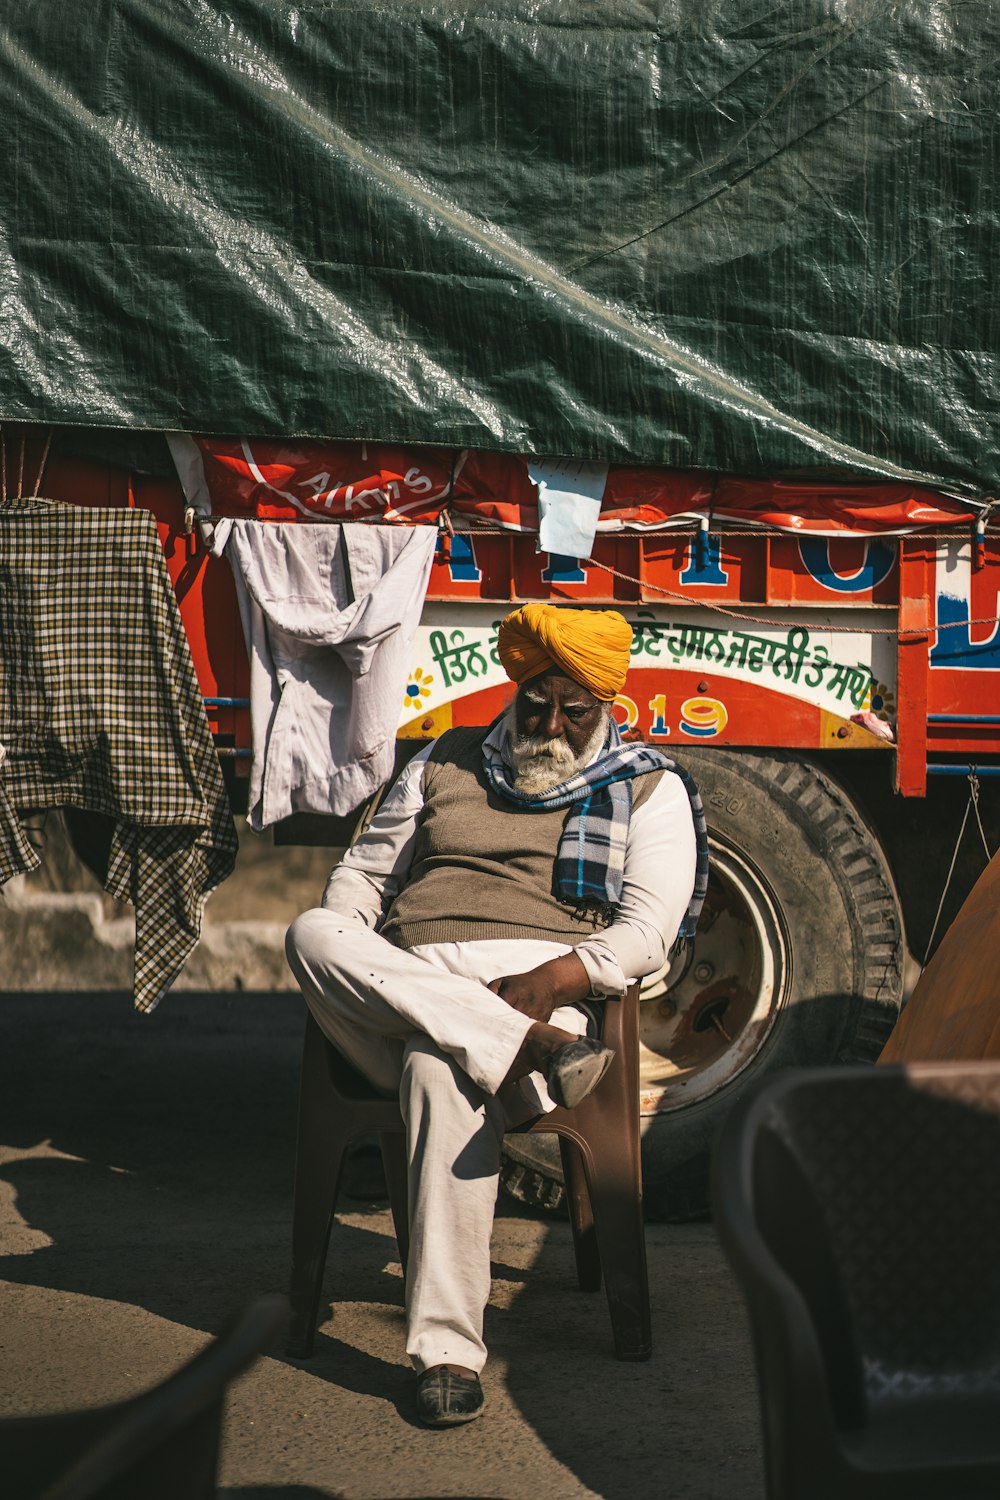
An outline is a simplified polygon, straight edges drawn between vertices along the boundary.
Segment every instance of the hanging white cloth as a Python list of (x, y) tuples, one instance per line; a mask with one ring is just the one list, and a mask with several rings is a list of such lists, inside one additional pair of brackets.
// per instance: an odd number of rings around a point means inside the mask
[(428, 581), (436, 538), (434, 528), (320, 524), (286, 525), (234, 519), (226, 550), (234, 575), (250, 660), (250, 705), (253, 757), (250, 780), (248, 822), (258, 831), (295, 812), (344, 814), (353, 810), (387, 780), (393, 770), (395, 737), (409, 669), (411, 649)]
[(538, 492), (539, 520), (537, 549), (553, 555), (586, 560), (593, 552), (602, 501), (610, 467), (604, 463), (570, 460), (528, 459), (528, 473)]

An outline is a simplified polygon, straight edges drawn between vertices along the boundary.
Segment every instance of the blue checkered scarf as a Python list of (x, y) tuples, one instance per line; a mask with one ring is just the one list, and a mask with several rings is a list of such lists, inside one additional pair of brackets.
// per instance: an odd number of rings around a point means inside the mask
[(707, 829), (702, 801), (691, 775), (660, 751), (645, 744), (623, 743), (616, 722), (611, 720), (604, 755), (566, 780), (542, 793), (524, 794), (513, 787), (508, 768), (499, 750), (483, 744), (484, 768), (495, 792), (524, 810), (550, 811), (567, 805), (572, 809), (566, 820), (556, 858), (555, 887), (559, 900), (605, 909), (620, 905), (623, 886), (625, 848), (632, 806), (632, 778), (663, 769), (679, 776), (689, 797), (696, 836), (697, 858), (694, 892), (677, 936), (693, 937), (707, 889), (708, 867)]

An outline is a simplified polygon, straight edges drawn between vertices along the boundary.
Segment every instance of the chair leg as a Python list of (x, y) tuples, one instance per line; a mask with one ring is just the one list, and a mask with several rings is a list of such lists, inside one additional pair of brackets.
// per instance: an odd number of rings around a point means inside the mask
[(404, 1277), (406, 1272), (409, 1247), (408, 1174), (405, 1136), (401, 1131), (380, 1133), (380, 1142), (384, 1171), (389, 1194), (396, 1238)]
[(646, 1360), (651, 1355), (651, 1324), (643, 1216), (637, 1068), (637, 995), (631, 995), (632, 1009), (616, 1011), (610, 1019), (620, 1030), (610, 1039), (618, 1054), (602, 1085), (573, 1111), (574, 1138), (578, 1141), (590, 1192), (594, 1228), (609, 1306), (617, 1358), (621, 1360)]
[(633, 984), (621, 1003), (608, 1002), (603, 1033), (605, 1042), (616, 1050), (616, 1058), (601, 1086), (577, 1110), (577, 1124), (588, 1145), (585, 1156), (599, 1248), (618, 1360), (647, 1360), (652, 1346), (648, 1275), (643, 1218), (638, 1073), (639, 987)]
[(302, 1359), (312, 1357), (324, 1272), (342, 1168), (348, 1142), (344, 1140), (335, 1142), (329, 1135), (299, 1144), (296, 1161), (292, 1235), (292, 1269), (289, 1293), (291, 1312), (287, 1351), (291, 1357)]
[(575, 1143), (563, 1136), (559, 1136), (559, 1143), (569, 1216), (572, 1230), (579, 1288), (585, 1292), (598, 1292), (601, 1286), (601, 1263), (594, 1221), (594, 1215), (582, 1157)]
[(300, 1084), (294, 1188), (292, 1238), (292, 1269), (289, 1295), (291, 1307), (288, 1352), (293, 1358), (308, 1358), (312, 1355), (326, 1258), (343, 1163), (350, 1137), (339, 1127), (335, 1110), (331, 1107), (325, 1040), (311, 1016), (307, 1023)]
[(646, 1360), (651, 1356), (652, 1343), (648, 1277), (637, 1145), (624, 1153), (607, 1141), (602, 1141), (598, 1153), (588, 1153), (591, 1200), (613, 1331), (616, 1355), (619, 1360)]

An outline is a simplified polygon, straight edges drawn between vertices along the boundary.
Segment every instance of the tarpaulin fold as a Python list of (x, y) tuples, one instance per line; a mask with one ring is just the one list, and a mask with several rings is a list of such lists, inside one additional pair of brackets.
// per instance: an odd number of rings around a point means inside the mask
[[(172, 433), (169, 441), (187, 502), (205, 519), (236, 517), (281, 521), (357, 521), (409, 526), (439, 524), (443, 518), (459, 529), (498, 527), (537, 533), (541, 550), (553, 550), (541, 533), (541, 497), (537, 482), (540, 468), (519, 455), (395, 447), (389, 445), (198, 438)], [(977, 512), (960, 502), (903, 482), (839, 482), (821, 477), (757, 479), (651, 467), (591, 465), (596, 532), (690, 526), (695, 518), (726, 526), (756, 526), (823, 535), (904, 533), (915, 530), (969, 525)], [(217, 530), (220, 550), (228, 533), (226, 522)]]
[(818, 467), (980, 496), (995, 487), (1000, 320), (991, 291), (999, 245), (997, 204), (999, 11), (984, 0), (953, 8), (920, 0), (798, 0), (757, 8), (738, 0), (530, 1), (292, 5), (276, 0), (101, 1), (82, 9), (36, 0), (0, 20), (0, 99), (10, 138), (0, 161), (0, 418), (71, 425), (421, 444), (758, 475)]

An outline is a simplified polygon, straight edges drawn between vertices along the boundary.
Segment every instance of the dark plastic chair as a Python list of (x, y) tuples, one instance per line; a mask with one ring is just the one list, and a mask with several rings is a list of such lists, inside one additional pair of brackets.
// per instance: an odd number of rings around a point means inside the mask
[[(638, 986), (634, 986), (623, 999), (606, 1001), (603, 1038), (617, 1055), (596, 1089), (572, 1111), (556, 1109), (530, 1128), (559, 1134), (580, 1288), (595, 1293), (605, 1281), (617, 1357), (622, 1360), (646, 1360), (651, 1354), (651, 1329), (642, 1204), (638, 1074)], [(408, 1248), (407, 1179), (403, 1125), (397, 1101), (380, 1098), (327, 1040), (311, 1016), (307, 1019), (301, 1077), (293, 1223), (292, 1315), (289, 1354), (300, 1359), (312, 1355), (328, 1246), (344, 1160), (351, 1141), (362, 1135), (379, 1135), (401, 1260), (405, 1269)]]
[(1000, 1063), (942, 1063), (868, 1069), (789, 1070), (740, 1102), (728, 1118), (714, 1158), (713, 1195), (716, 1224), (749, 1306), (760, 1387), (769, 1500), (981, 1500), (1000, 1495)]
[(0, 1491), (6, 1500), (167, 1500), (211, 1500), (215, 1495), (223, 1404), (228, 1384), (279, 1338), (289, 1322), (286, 1298), (268, 1295), (252, 1303), (216, 1340), (153, 1390), (121, 1403), (85, 1410), (0, 1421)]

